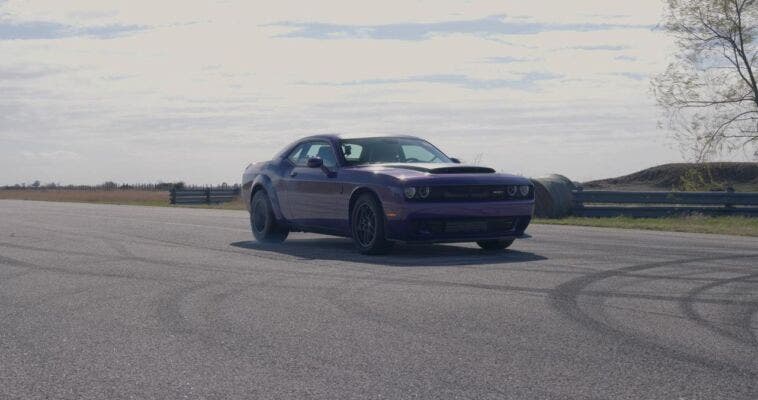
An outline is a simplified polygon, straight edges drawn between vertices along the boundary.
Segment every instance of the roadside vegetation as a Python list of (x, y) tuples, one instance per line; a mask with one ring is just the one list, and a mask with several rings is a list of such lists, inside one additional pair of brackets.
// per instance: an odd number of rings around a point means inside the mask
[(649, 191), (724, 191), (730, 189), (740, 192), (758, 192), (758, 162), (712, 162), (710, 163), (679, 163), (659, 165), (624, 176), (597, 180), (582, 183), (583, 188), (587, 190)]
[(153, 206), (168, 205), (168, 193), (160, 191), (126, 190), (36, 190), (23, 189), (19, 190), (7, 189), (5, 190), (0, 190), (0, 199), (34, 200), (39, 201), (75, 202), (134, 205)]
[(758, 218), (731, 216), (710, 217), (697, 215), (691, 216), (656, 218), (639, 218), (623, 217), (601, 218), (571, 217), (556, 219), (536, 219), (533, 223), (540, 224), (567, 225), (599, 227), (664, 231), (719, 234), (723, 234), (758, 237)]
[[(169, 204), (169, 191), (142, 190), (78, 190), (56, 189), (52, 190), (46, 189), (35, 190), (25, 189), (16, 190), (12, 189), (0, 190), (0, 199), (32, 200), (37, 201), (70, 202), (148, 206), (155, 206), (176, 207)], [(182, 206), (187, 207), (240, 210), (245, 209), (244, 205), (238, 198), (233, 201), (221, 204)]]

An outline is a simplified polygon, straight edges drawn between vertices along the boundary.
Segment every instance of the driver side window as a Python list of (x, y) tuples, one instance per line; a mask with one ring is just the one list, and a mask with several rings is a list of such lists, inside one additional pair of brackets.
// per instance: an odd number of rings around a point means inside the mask
[(306, 166), (308, 158), (317, 157), (323, 159), (323, 165), (327, 167), (335, 167), (337, 163), (332, 147), (328, 142), (318, 141), (308, 142), (298, 145), (290, 154), (288, 158), (295, 166)]
[(308, 158), (305, 158), (305, 151), (307, 144), (306, 142), (295, 147), (289, 154), (288, 159), (293, 165), (298, 166), (305, 166)]

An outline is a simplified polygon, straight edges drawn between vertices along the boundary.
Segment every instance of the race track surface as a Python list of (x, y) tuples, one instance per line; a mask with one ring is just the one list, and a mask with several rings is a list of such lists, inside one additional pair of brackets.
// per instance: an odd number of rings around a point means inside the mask
[(346, 239), (293, 233), (284, 245), (266, 246), (252, 241), (245, 212), (15, 201), (0, 201), (0, 399), (228, 399), (410, 399), (758, 399), (758, 241), (754, 238), (554, 226), (530, 226), (531, 239), (519, 241), (506, 253), (484, 253), (473, 245), (398, 246), (390, 256), (360, 256)]

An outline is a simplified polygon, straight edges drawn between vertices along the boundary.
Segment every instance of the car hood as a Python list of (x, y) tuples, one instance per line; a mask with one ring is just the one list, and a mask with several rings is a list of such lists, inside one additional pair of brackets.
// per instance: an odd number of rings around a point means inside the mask
[(497, 173), (492, 168), (480, 166), (450, 163), (389, 163), (387, 164), (373, 164), (350, 167), (359, 170), (369, 171), (373, 173), (387, 175), (410, 184), (529, 184), (528, 179), (514, 175)]

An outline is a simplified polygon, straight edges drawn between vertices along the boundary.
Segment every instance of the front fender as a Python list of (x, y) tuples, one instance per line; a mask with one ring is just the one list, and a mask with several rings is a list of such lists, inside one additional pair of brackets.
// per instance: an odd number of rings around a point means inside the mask
[(257, 188), (261, 187), (265, 189), (271, 203), (272, 210), (277, 220), (284, 220), (285, 218), (282, 212), (280, 199), (271, 180), (267, 175), (259, 174), (252, 182), (251, 188), (247, 197), (246, 206), (249, 212), (250, 210), (250, 203), (252, 200), (252, 192)]

